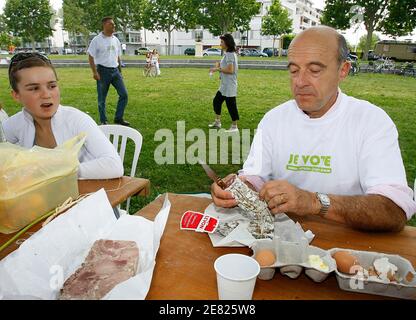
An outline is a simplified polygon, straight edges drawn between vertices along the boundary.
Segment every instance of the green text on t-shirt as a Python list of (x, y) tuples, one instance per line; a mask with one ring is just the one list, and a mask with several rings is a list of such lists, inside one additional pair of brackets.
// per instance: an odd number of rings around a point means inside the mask
[(331, 156), (313, 155), (308, 155), (290, 154), (290, 158), (286, 167), (287, 170), (296, 171), (303, 171), (324, 173), (328, 174), (332, 172), (331, 165)]

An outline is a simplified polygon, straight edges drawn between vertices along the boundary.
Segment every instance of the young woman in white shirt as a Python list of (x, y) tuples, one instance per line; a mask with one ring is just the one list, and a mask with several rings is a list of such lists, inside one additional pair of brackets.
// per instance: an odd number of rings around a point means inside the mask
[(113, 146), (90, 116), (77, 109), (60, 105), (60, 92), (56, 72), (52, 64), (47, 57), (36, 53), (19, 53), (12, 57), (9, 67), (9, 80), (12, 91), (12, 97), (23, 106), (22, 110), (3, 122), (3, 126), (6, 138), (10, 142), (30, 149), (35, 145), (47, 148), (54, 148), (59, 145), (82, 132), (87, 134), (86, 141), (80, 152), (79, 157), (80, 164), (78, 173), (79, 179), (103, 179), (116, 178), (122, 176), (124, 171), (122, 161)]
[(151, 55), (151, 63), (155, 66), (158, 77), (159, 76), (161, 72), (160, 71), (159, 62), (160, 64), (160, 57), (157, 50), (155, 49), (154, 49)]

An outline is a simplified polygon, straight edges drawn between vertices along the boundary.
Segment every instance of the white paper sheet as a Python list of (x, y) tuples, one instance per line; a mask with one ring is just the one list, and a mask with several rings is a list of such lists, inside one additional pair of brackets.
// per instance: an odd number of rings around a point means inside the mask
[[(212, 202), (205, 210), (205, 214), (206, 214), (219, 218), (222, 222), (238, 220), (242, 222), (227, 236), (224, 237), (216, 233), (209, 234), (210, 239), (214, 247), (240, 247), (249, 246), (257, 240), (248, 232), (247, 227), (249, 223), (249, 220), (243, 217), (240, 212), (241, 209), (237, 207), (233, 208), (224, 208), (218, 207)], [(315, 235), (309, 230), (305, 232), (304, 231), (299, 223), (292, 220), (285, 214), (280, 214), (275, 216), (275, 235), (279, 236), (281, 240), (292, 242), (298, 242), (304, 237), (306, 237), (310, 243), (313, 239)]]
[(139, 263), (137, 275), (119, 284), (104, 297), (104, 299), (144, 299), (149, 291), (155, 263), (155, 259), (170, 210), (171, 205), (166, 194), (164, 205), (153, 222), (139, 216), (124, 215), (118, 221), (114, 215), (113, 210), (103, 188), (55, 219), (23, 243), (20, 248), (9, 255), (0, 262), (0, 298), (9, 299), (23, 299), (27, 298), (40, 299), (56, 299), (64, 281), (82, 264), (94, 242), (99, 239), (122, 240), (136, 241), (139, 249)]

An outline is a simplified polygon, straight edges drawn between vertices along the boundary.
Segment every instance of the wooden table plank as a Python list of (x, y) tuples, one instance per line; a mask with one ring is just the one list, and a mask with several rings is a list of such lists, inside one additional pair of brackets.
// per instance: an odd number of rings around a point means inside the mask
[[(218, 299), (217, 293), (216, 276), (213, 266), (215, 259), (223, 254), (232, 253), (253, 254), (249, 248), (213, 248), (207, 234), (180, 230), (179, 226), (180, 218), (187, 209), (202, 212), (211, 203), (210, 199), (193, 197), (184, 195), (168, 194), (172, 205), (168, 220), (157, 256), (152, 284), (146, 299)], [(297, 217), (291, 216), (300, 222), (305, 230), (309, 229), (317, 235), (311, 244), (326, 249), (337, 247), (342, 247), (361, 250), (371, 250), (380, 252), (400, 254), (410, 260), (412, 264), (416, 266), (416, 228), (407, 227), (401, 233), (365, 233), (353, 230), (343, 225), (327, 221), (319, 217)], [(316, 283), (303, 273), (299, 278), (293, 280), (276, 272), (275, 278), (268, 281), (257, 280), (252, 299), (383, 299), (387, 298), (381, 296), (352, 293), (339, 289), (334, 273), (321, 283)], [(163, 197), (160, 197), (141, 210), (137, 214), (152, 220), (162, 207)]]
[(117, 206), (127, 200), (127, 198), (135, 195), (146, 196), (150, 195), (150, 181), (147, 179), (137, 178), (133, 178), (125, 176), (120, 178), (115, 179), (99, 180), (78, 180), (79, 194), (85, 194), (98, 191), (99, 189), (104, 188), (105, 189), (110, 202), (113, 207)]
[[(150, 192), (150, 181), (147, 179), (127, 177), (122, 177), (122, 178), (102, 180), (78, 180), (78, 186), (80, 195), (82, 195), (97, 191), (103, 187), (106, 191), (107, 195), (112, 206), (115, 207), (127, 200), (128, 197), (139, 195), (147, 196)], [(13, 243), (4, 250), (0, 252), (0, 260), (18, 248), (20, 244), (41, 228), (42, 222), (40, 222), (23, 234)], [(4, 234), (0, 233), (0, 244), (3, 244), (15, 235), (15, 233), (9, 234)]]

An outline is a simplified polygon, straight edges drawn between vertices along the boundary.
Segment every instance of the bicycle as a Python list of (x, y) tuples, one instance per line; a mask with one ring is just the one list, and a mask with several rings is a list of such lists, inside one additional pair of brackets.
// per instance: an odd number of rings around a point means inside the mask
[(378, 73), (382, 73), (395, 70), (395, 62), (387, 57), (381, 57), (377, 62), (375, 65), (375, 67), (374, 72)]
[(157, 71), (155, 65), (153, 64), (145, 64), (144, 68), (143, 69), (143, 76), (148, 77), (155, 77), (157, 75)]
[(399, 71), (399, 74), (405, 76), (416, 76), (416, 71), (413, 65), (413, 63), (409, 62), (405, 62), (401, 67)]

